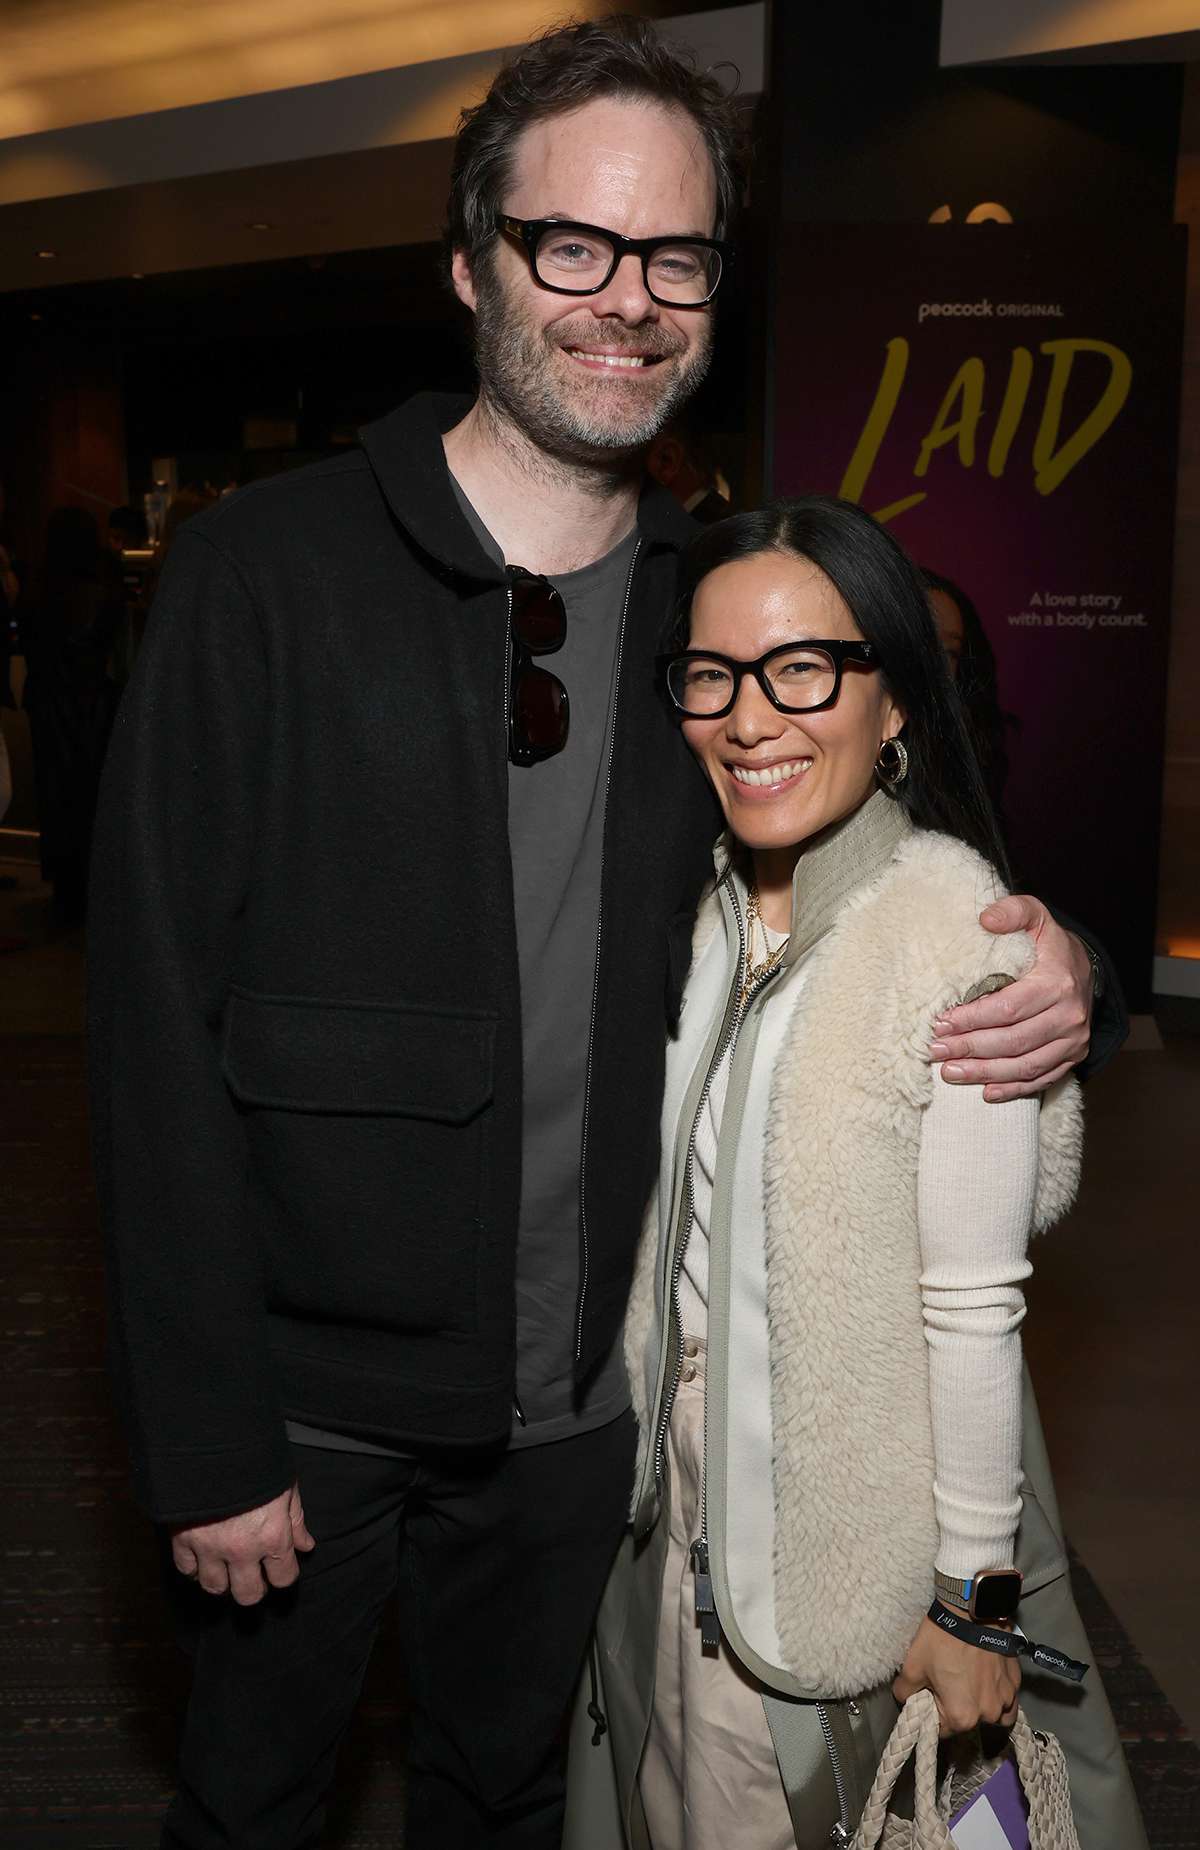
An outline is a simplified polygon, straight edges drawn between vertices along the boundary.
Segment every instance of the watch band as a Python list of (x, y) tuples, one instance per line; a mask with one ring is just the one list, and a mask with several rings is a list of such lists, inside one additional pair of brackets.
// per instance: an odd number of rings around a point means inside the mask
[(939, 1599), (948, 1605), (961, 1610), (965, 1613), (969, 1612), (971, 1590), (973, 1583), (972, 1579), (965, 1579), (947, 1575), (935, 1569), (934, 1574), (935, 1591)]
[(998, 1655), (1029, 1658), (1040, 1667), (1066, 1680), (1080, 1683), (1090, 1667), (1051, 1646), (1035, 1643), (1019, 1631), (1006, 1631), (992, 1627), (978, 1625), (961, 1613), (950, 1609), (936, 1598), (929, 1608), (928, 1617), (940, 1628), (968, 1644)]
[(970, 1579), (947, 1575), (934, 1569), (934, 1594), (949, 1606), (961, 1611), (974, 1621), (985, 1624), (1014, 1617), (1020, 1601), (1023, 1579), (1019, 1570), (1009, 1567), (978, 1570)]

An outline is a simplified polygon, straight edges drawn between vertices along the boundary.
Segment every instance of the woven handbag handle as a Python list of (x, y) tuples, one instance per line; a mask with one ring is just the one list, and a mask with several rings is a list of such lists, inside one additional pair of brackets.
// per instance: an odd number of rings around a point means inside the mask
[(911, 1836), (912, 1850), (954, 1850), (947, 1826), (937, 1812), (937, 1759), (940, 1723), (932, 1691), (922, 1689), (909, 1698), (903, 1707), (884, 1750), (854, 1841), (854, 1850), (878, 1850), (888, 1818), (888, 1809), (899, 1777), (915, 1749), (915, 1815)]
[[(917, 1691), (905, 1704), (885, 1748), (852, 1847), (857, 1850), (953, 1850), (948, 1824), (938, 1812), (937, 1760), (939, 1736), (938, 1714), (932, 1691)], [(1041, 1850), (1081, 1850), (1071, 1804), (1068, 1773), (1061, 1745), (1055, 1736), (1036, 1733), (1020, 1710), (1010, 1732), (1010, 1745), (1028, 1808), (1030, 1841)], [(898, 1778), (916, 1749), (914, 1820), (910, 1823), (890, 1816), (889, 1807)]]
[(1069, 1775), (1061, 1743), (1053, 1734), (1035, 1732), (1020, 1712), (1011, 1734), (1011, 1743), (1028, 1806), (1030, 1841), (1041, 1850), (1081, 1850), (1071, 1801)]
[(1021, 1784), (1032, 1809), (1042, 1777), (1044, 1749), (1037, 1739), (1023, 1712), (1019, 1710), (1010, 1734), (1010, 1743), (1017, 1766)]

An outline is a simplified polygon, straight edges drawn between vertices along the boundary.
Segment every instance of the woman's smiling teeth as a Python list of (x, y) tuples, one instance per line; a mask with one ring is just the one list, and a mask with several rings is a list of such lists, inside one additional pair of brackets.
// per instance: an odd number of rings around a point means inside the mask
[(809, 756), (772, 765), (761, 769), (756, 769), (734, 764), (728, 766), (733, 778), (740, 783), (756, 787), (777, 787), (797, 777), (810, 768), (813, 761)]

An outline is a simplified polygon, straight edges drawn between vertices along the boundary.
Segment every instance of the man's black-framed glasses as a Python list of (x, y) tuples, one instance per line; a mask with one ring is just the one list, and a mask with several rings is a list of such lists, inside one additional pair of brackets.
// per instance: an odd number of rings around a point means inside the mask
[(565, 605), (559, 590), (544, 577), (514, 566), (508, 568), (510, 609), (509, 758), (514, 765), (531, 766), (563, 750), (569, 731), (569, 696), (558, 676), (539, 666), (534, 658), (558, 650), (566, 639), (567, 626)]
[(879, 661), (875, 647), (865, 642), (817, 639), (779, 645), (751, 662), (712, 652), (687, 650), (659, 657), (659, 665), (670, 699), (683, 716), (699, 718), (721, 718), (733, 711), (745, 675), (752, 675), (769, 701), (784, 713), (812, 713), (833, 705), (837, 699), (846, 662), (875, 667)]
[(702, 307), (711, 301), (734, 253), (727, 242), (690, 236), (632, 239), (609, 229), (581, 222), (558, 219), (521, 219), (499, 214), (497, 227), (522, 242), (535, 280), (546, 289), (567, 295), (590, 296), (606, 288), (623, 258), (631, 252), (640, 258), (646, 291), (656, 304), (671, 307)]

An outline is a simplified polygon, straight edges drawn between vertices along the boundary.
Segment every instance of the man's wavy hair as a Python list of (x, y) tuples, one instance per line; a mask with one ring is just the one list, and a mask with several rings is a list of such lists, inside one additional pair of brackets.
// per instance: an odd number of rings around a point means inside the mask
[(533, 123), (564, 114), (602, 97), (642, 99), (687, 112), (699, 127), (712, 161), (716, 186), (716, 237), (726, 236), (740, 204), (745, 156), (742, 122), (733, 94), (713, 72), (699, 72), (689, 58), (664, 42), (651, 22), (617, 13), (594, 21), (569, 24), (546, 31), (505, 62), (482, 102), (461, 112), (456, 140), (445, 236), (446, 262), (461, 249), (475, 265), (496, 241), (495, 218), (509, 185), (518, 138)]

